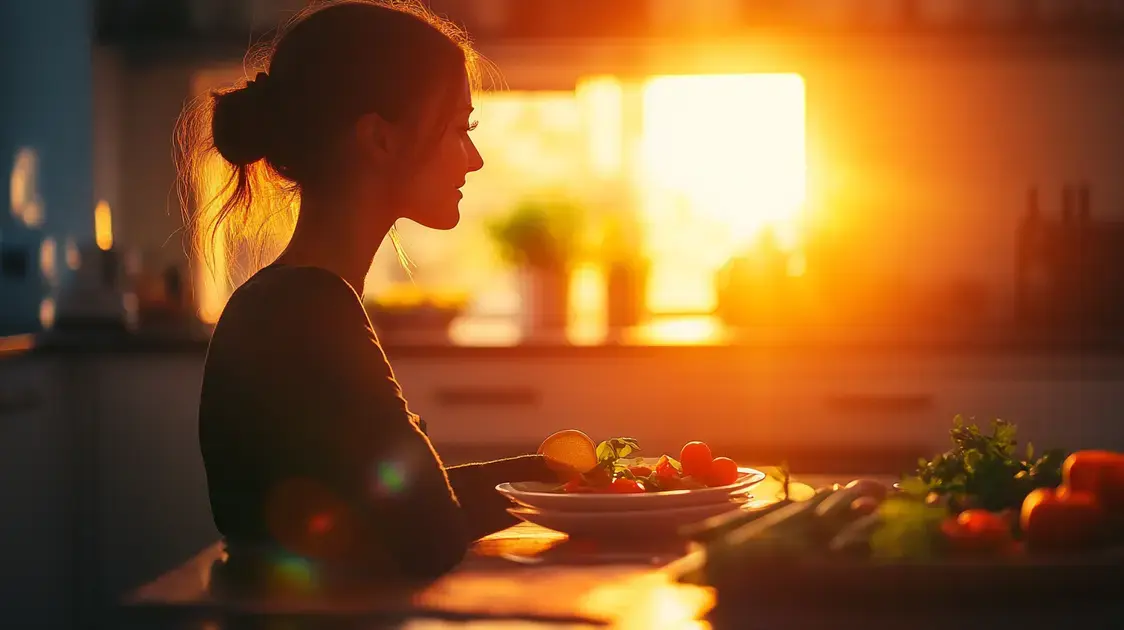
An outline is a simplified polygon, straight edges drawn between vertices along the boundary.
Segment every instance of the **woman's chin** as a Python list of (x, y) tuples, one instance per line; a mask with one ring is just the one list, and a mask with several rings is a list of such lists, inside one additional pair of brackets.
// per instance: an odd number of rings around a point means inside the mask
[(456, 227), (459, 223), (461, 216), (458, 208), (454, 206), (447, 210), (443, 210), (435, 212), (428, 212), (423, 215), (410, 216), (406, 217), (423, 226), (431, 229), (440, 230), (450, 230)]

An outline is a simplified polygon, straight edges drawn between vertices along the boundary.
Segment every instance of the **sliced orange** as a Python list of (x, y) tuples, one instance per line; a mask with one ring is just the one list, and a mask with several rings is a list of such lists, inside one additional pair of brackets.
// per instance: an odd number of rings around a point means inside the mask
[(538, 453), (543, 455), (548, 466), (553, 470), (563, 475), (586, 473), (596, 467), (597, 463), (596, 446), (592, 439), (582, 431), (571, 429), (567, 429), (555, 433), (547, 437), (539, 447)]

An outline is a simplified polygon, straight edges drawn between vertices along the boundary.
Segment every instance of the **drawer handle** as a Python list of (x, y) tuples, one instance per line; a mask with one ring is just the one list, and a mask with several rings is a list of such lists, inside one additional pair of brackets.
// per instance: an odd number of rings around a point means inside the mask
[(527, 388), (450, 388), (438, 390), (435, 397), (440, 405), (448, 407), (493, 406), (522, 407), (538, 406), (541, 402), (541, 394), (538, 390)]
[(826, 402), (827, 406), (836, 411), (847, 413), (863, 413), (867, 412), (894, 413), (912, 412), (924, 410), (933, 407), (934, 399), (931, 394), (903, 395), (859, 395), (843, 395), (829, 396)]

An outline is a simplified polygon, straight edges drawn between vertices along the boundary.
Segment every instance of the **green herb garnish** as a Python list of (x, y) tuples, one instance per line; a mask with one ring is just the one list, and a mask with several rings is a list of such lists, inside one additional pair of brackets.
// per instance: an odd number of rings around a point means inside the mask
[(635, 458), (629, 459), (632, 455), (640, 450), (637, 439), (625, 437), (618, 437), (601, 442), (596, 448), (597, 465), (592, 471), (585, 473), (584, 477), (594, 485), (611, 482), (613, 478), (623, 477), (635, 479), (628, 467), (636, 464)]
[(1057, 486), (1061, 481), (1061, 468), (1066, 456), (1063, 450), (1051, 450), (1034, 460), (1034, 447), (1028, 443), (1025, 459), (1017, 455), (1016, 426), (1003, 420), (993, 420), (988, 434), (973, 424), (966, 424), (961, 416), (956, 416), (951, 433), (953, 448), (931, 460), (920, 459), (916, 477), (932, 492), (949, 497), (953, 511), (975, 507), (996, 511), (1019, 508), (1028, 493), (1036, 488)]
[(598, 465), (607, 468), (611, 473), (613, 468), (621, 460), (640, 450), (636, 439), (624, 437), (619, 437), (604, 441), (599, 444), (596, 449), (596, 454), (598, 461)]

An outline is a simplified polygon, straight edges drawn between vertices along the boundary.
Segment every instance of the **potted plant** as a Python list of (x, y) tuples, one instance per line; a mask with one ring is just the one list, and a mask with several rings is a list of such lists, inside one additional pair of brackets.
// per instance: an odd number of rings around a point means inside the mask
[(634, 327), (640, 324), (645, 317), (645, 303), (650, 262), (644, 254), (635, 217), (626, 213), (607, 216), (604, 226), (602, 243), (600, 249), (600, 259), (606, 273), (606, 292), (607, 320), (610, 330), (619, 330)]
[(542, 197), (524, 200), (507, 215), (488, 225), (488, 233), (497, 247), (503, 260), (517, 269), (521, 282), (523, 323), (526, 331), (532, 335), (557, 332), (565, 329), (569, 308), (569, 288), (571, 267), (576, 256), (583, 223), (583, 213), (576, 203), (561, 197)]

